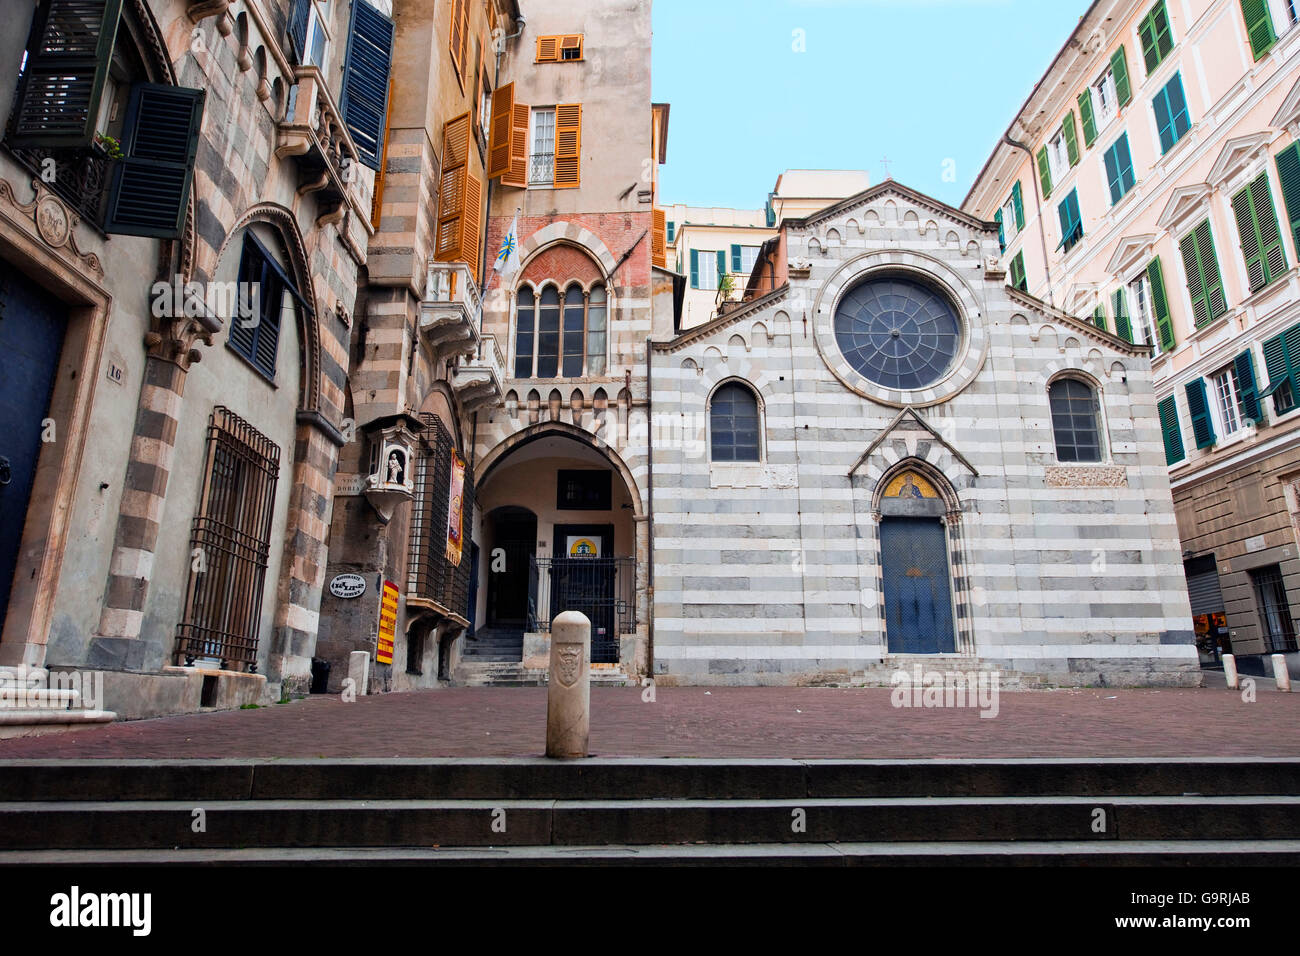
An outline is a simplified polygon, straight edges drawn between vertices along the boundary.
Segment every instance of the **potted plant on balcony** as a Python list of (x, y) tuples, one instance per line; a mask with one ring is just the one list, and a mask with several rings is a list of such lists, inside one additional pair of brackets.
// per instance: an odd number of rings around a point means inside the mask
[(120, 160), (125, 156), (117, 139), (102, 132), (97, 132), (94, 139), (94, 147), (99, 153), (112, 160)]

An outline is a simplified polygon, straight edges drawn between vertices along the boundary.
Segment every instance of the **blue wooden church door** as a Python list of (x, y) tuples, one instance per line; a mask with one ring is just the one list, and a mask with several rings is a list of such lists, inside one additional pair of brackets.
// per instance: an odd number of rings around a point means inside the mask
[(63, 306), (8, 263), (0, 260), (0, 443), (0, 625), (5, 618), (37, 462), (41, 447), (42, 423), (47, 413), (65, 329)]
[(944, 527), (937, 518), (884, 517), (880, 526), (888, 645), (891, 653), (937, 654), (955, 652), (955, 635), (952, 609), (949, 565)]

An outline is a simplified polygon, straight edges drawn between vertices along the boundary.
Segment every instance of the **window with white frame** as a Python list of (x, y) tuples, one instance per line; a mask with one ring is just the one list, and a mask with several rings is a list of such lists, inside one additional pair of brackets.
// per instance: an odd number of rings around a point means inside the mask
[(328, 5), (327, 0), (320, 0), (310, 4), (310, 10), (305, 60), (306, 64), (316, 66), (324, 72), (326, 57), (328, 50), (328, 34), (325, 27), (325, 21), (328, 15)]
[(1048, 144), (1049, 165), (1052, 176), (1052, 182), (1058, 182), (1068, 173), (1070, 166), (1067, 143), (1064, 126), (1061, 126), (1056, 132)]
[(1132, 306), (1133, 331), (1139, 343), (1153, 346), (1155, 356), (1162, 353), (1156, 329), (1149, 277), (1144, 272), (1129, 284), (1130, 298)]
[(534, 108), (531, 115), (532, 130), (530, 136), (531, 148), (529, 185), (552, 185), (554, 180), (555, 128), (555, 108)]
[(1015, 202), (1014, 196), (1009, 196), (1001, 211), (1001, 220), (1005, 242), (1008, 246), (1018, 235)]
[(716, 290), (718, 286), (718, 276), (717, 263), (718, 255), (716, 251), (697, 250), (699, 283), (698, 288), (704, 290)]
[(1118, 114), (1118, 97), (1113, 69), (1108, 68), (1092, 86), (1091, 93), (1094, 109), (1094, 119), (1095, 127), (1098, 133), (1105, 129)]
[(747, 277), (751, 274), (757, 258), (760, 247), (756, 246), (741, 245), (740, 248), (740, 274)]
[(1229, 365), (1212, 376), (1216, 400), (1215, 404), (1218, 414), (1218, 423), (1221, 427), (1219, 434), (1225, 438), (1234, 434), (1241, 428), (1244, 417), (1241, 410), (1239, 389), (1234, 366)]

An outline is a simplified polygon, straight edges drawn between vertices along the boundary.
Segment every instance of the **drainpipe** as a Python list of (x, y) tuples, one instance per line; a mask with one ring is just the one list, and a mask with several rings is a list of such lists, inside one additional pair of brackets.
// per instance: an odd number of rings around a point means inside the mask
[(654, 534), (653, 517), (654, 513), (653, 498), (654, 481), (653, 462), (652, 389), (653, 343), (648, 335), (646, 340), (647, 360), (647, 519), (648, 566), (647, 571), (647, 662), (648, 676), (653, 683), (654, 677)]
[(1031, 149), (1022, 143), (1011, 138), (1009, 134), (1003, 136), (1003, 142), (1012, 147), (1023, 151), (1030, 159), (1031, 172), (1030, 177), (1033, 182), (1035, 197), (1035, 207), (1038, 220), (1038, 230), (1043, 254), (1047, 285), (1048, 304), (1054, 308), (1054, 296), (1050, 270), (1050, 262), (1047, 250), (1039, 179), (1034, 168), (1035, 159)]

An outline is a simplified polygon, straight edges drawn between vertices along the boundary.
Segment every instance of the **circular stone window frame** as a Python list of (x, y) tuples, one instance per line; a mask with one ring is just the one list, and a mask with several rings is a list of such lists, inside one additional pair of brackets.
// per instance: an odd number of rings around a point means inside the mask
[[(978, 300), (966, 280), (948, 265), (925, 255), (889, 250), (868, 252), (845, 262), (824, 282), (814, 302), (814, 338), (822, 359), (835, 377), (848, 389), (868, 399), (893, 407), (927, 407), (947, 401), (962, 391), (972, 382), (983, 366), (988, 350), (988, 335), (985, 323), (976, 321), (983, 313)], [(872, 382), (850, 365), (840, 349), (835, 334), (835, 315), (847, 291), (874, 277), (889, 276), (914, 280), (947, 298), (958, 319), (961, 340), (952, 364), (938, 381), (920, 389), (902, 390), (885, 387)]]

